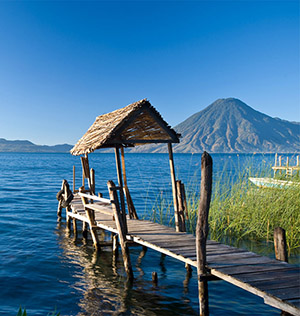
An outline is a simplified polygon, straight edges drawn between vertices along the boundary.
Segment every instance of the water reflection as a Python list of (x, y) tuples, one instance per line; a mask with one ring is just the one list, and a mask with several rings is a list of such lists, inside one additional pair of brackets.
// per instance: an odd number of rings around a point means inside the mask
[[(152, 282), (150, 269), (153, 269), (153, 260), (148, 267), (144, 262), (152, 258), (146, 257), (147, 249), (139, 247), (132, 247), (130, 251), (134, 270), (135, 280), (132, 286), (126, 280), (126, 276), (123, 267), (122, 257), (115, 261), (115, 267), (113, 267), (113, 255), (111, 247), (105, 247), (98, 253), (94, 251), (90, 240), (84, 241), (80, 238), (75, 239), (69, 237), (70, 233), (63, 223), (58, 223), (57, 230), (57, 234), (59, 238), (59, 246), (64, 250), (61, 259), (69, 264), (72, 275), (73, 281), (70, 286), (77, 292), (82, 292), (82, 297), (78, 303), (78, 316), (82, 315), (197, 315), (196, 311), (190, 305), (190, 301), (186, 299), (186, 302), (178, 300), (169, 296), (165, 296), (160, 293), (168, 289), (163, 285), (154, 286)], [(160, 265), (163, 274), (167, 272), (164, 264), (164, 258), (159, 259), (159, 255), (157, 268)], [(80, 228), (78, 237), (81, 237)], [(180, 294), (182, 288), (177, 292)], [(106, 234), (106, 238), (110, 238)]]

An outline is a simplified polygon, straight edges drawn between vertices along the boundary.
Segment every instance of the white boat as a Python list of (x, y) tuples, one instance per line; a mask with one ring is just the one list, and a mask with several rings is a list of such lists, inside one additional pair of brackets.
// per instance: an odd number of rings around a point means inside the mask
[(299, 186), (300, 184), (300, 182), (297, 182), (285, 180), (279, 180), (272, 178), (253, 178), (249, 177), (249, 180), (257, 186), (260, 187), (279, 188), (283, 188), (289, 186)]

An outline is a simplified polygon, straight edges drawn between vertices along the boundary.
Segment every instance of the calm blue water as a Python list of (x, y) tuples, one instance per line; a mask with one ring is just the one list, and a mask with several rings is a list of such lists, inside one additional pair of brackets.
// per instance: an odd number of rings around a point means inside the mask
[[(188, 282), (183, 264), (167, 257), (163, 258), (155, 252), (149, 250), (144, 258), (140, 259), (141, 247), (133, 247), (130, 251), (136, 279), (132, 287), (127, 286), (121, 257), (116, 269), (112, 269), (111, 262), (112, 256), (110, 247), (105, 248), (98, 257), (94, 254), (91, 242), (85, 243), (80, 238), (75, 241), (68, 236), (64, 221), (58, 224), (56, 215), (57, 207), (56, 195), (65, 177), (72, 185), (72, 165), (76, 166), (76, 187), (81, 186), (80, 171), (80, 159), (67, 154), (42, 154), (0, 153), (0, 299), (0, 315), (16, 315), (19, 306), (26, 307), (28, 315), (46, 315), (56, 309), (63, 315), (198, 315), (198, 296), (196, 271)], [(158, 196), (163, 193), (170, 197), (170, 183), (168, 156), (164, 154), (127, 154), (126, 164), (129, 187), (138, 212), (140, 216), (149, 216)], [(262, 300), (222, 281), (209, 283), (210, 315), (280, 315), (279, 311), (265, 305)], [(271, 165), (275, 155), (213, 155), (215, 177), (225, 171), (229, 176), (233, 176), (233, 170), (249, 166), (249, 161), (255, 164)], [(96, 190), (102, 192), (107, 196), (106, 182), (111, 179), (117, 183), (114, 158), (114, 154), (90, 154), (90, 166), (96, 170)], [(200, 183), (200, 169), (201, 155), (175, 154), (175, 160), (177, 176), (187, 185), (194, 188)], [(259, 249), (267, 255), (273, 256), (269, 248), (251, 244), (250, 249)], [(152, 271), (158, 272), (159, 284), (155, 287), (150, 280)]]

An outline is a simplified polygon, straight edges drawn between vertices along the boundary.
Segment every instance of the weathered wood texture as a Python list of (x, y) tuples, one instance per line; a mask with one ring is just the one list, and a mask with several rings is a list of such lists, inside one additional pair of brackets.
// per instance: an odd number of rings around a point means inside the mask
[(128, 211), (130, 218), (137, 219), (138, 219), (138, 216), (132, 200), (128, 187), (127, 182), (126, 170), (125, 165), (125, 160), (124, 149), (125, 148), (121, 147), (121, 156), (122, 168), (124, 184), (124, 192), (126, 199)]
[(274, 230), (274, 243), (275, 253), (276, 259), (281, 261), (288, 262), (287, 248), (286, 239), (286, 234), (284, 229), (280, 227), (276, 227)]
[(179, 228), (180, 231), (185, 232), (186, 230), (185, 218), (186, 206), (185, 195), (184, 191), (184, 187), (181, 181), (177, 179), (176, 184), (178, 208), (178, 212)]
[[(274, 259), (263, 257), (251, 252), (222, 244), (218, 242), (207, 240), (206, 245), (206, 256), (207, 260), (206, 267), (207, 271), (212, 275), (228, 282), (264, 299), (265, 303), (294, 315), (300, 315), (300, 268)], [(127, 218), (128, 233), (123, 240), (131, 241), (174, 258), (197, 268), (196, 244), (196, 240), (193, 235), (182, 232), (177, 232), (172, 228), (148, 221), (142, 220), (132, 220)], [(101, 205), (107, 210), (113, 206), (99, 202), (95, 202), (93, 206), (98, 205), (99, 209), (95, 210), (95, 220), (98, 227), (119, 235), (119, 231), (116, 224), (112, 217), (111, 212), (100, 212)], [(67, 211), (67, 216), (71, 218), (75, 218), (83, 222), (88, 222), (85, 210), (77, 194), (71, 203), (72, 211)], [(277, 288), (289, 289), (281, 293), (274, 292)], [(298, 287), (294, 286), (298, 283)]]
[(125, 218), (125, 222), (120, 210), (117, 193), (115, 189), (115, 185), (112, 180), (107, 182), (109, 183), (107, 183), (112, 206), (114, 212), (114, 216), (118, 232), (123, 258), (125, 270), (128, 278), (131, 282), (133, 279), (133, 272), (131, 264), (130, 256), (129, 251), (127, 244), (127, 240), (126, 235), (127, 230), (126, 217)]
[(174, 207), (175, 227), (177, 232), (181, 231), (180, 219), (179, 217), (178, 208), (177, 193), (176, 184), (176, 180), (175, 171), (173, 154), (172, 145), (173, 144), (169, 143), (168, 144), (169, 161), (170, 167), (171, 179), (172, 187), (173, 201)]
[(206, 244), (208, 233), (208, 216), (211, 197), (212, 183), (212, 159), (210, 155), (205, 151), (202, 156), (201, 163), (201, 184), (200, 199), (198, 211), (198, 216), (196, 230), (196, 241), (197, 263), (198, 282), (199, 300), (199, 307), (201, 316), (205, 316), (209, 315), (208, 298), (208, 294), (207, 281), (205, 277), (207, 273), (206, 260)]

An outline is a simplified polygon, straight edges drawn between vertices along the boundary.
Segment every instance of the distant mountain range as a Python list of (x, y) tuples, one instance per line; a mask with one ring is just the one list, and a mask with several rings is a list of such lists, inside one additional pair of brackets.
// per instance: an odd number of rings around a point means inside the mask
[[(287, 121), (271, 117), (255, 110), (238, 99), (231, 98), (219, 99), (201, 111), (191, 116), (173, 128), (182, 136), (179, 144), (174, 144), (174, 152), (183, 153), (201, 153), (205, 150), (211, 153), (274, 152), (300, 152), (300, 123)], [(155, 145), (151, 144), (134, 148), (131, 152), (167, 152), (167, 146), (163, 144)]]
[[(174, 152), (181, 153), (201, 153), (205, 150), (211, 153), (231, 153), (254, 152), (300, 152), (300, 123), (296, 122), (291, 122), (271, 117), (255, 110), (238, 99), (232, 98), (219, 99), (201, 111), (191, 116), (173, 128), (182, 136), (179, 144), (174, 144)], [(73, 146), (66, 144), (51, 146), (45, 146), (36, 145), (29, 141), (23, 140), (19, 140), (11, 141), (0, 138), (0, 152), (69, 152)], [(152, 144), (150, 145), (139, 146), (128, 150), (131, 152), (137, 152), (160, 153), (167, 152), (167, 146), (164, 144)]]
[(27, 140), (8, 140), (1, 138), (0, 139), (0, 152), (37, 152), (41, 153), (43, 152), (47, 153), (56, 152), (56, 153), (63, 152), (69, 152), (70, 150), (73, 146), (72, 145), (64, 144), (51, 146), (43, 145), (37, 145)]

